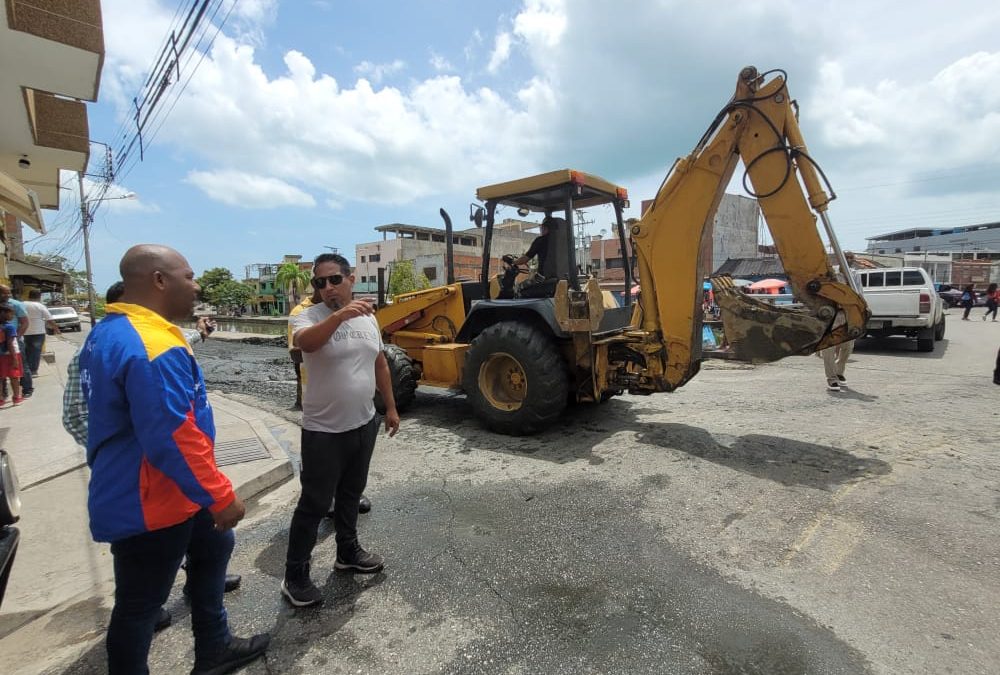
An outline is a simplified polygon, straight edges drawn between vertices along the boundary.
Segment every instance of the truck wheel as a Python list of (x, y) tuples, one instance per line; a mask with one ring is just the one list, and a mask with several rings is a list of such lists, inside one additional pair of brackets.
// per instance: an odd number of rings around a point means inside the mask
[(931, 328), (929, 329), (923, 330), (917, 334), (917, 350), (921, 352), (934, 352), (935, 343), (934, 336), (936, 329)]
[(943, 313), (939, 323), (935, 328), (934, 339), (936, 341), (940, 341), (944, 339), (946, 328), (946, 321)]
[[(390, 371), (394, 398), (398, 412), (403, 412), (411, 406), (415, 399), (415, 394), (417, 387), (417, 379), (414, 369), (412, 360), (403, 348), (393, 344), (384, 344), (383, 349)], [(374, 401), (377, 412), (385, 414), (385, 407), (380, 393), (376, 391)]]
[(473, 340), (467, 353), (463, 377), (463, 385), (468, 399), (477, 416), (489, 430), (508, 435), (526, 435), (542, 430), (558, 418), (566, 407), (568, 394), (568, 378), (563, 358), (548, 336), (529, 325), (515, 321), (503, 321), (487, 328)]

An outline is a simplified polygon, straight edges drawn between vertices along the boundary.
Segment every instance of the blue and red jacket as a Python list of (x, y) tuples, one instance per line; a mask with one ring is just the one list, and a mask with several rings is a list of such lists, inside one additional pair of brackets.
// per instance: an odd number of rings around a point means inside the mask
[(214, 455), (215, 427), (201, 371), (181, 331), (156, 313), (139, 305), (116, 303), (107, 306), (108, 316), (94, 327), (80, 354), (81, 385), (89, 409), (87, 459), (91, 472), (88, 501), (91, 531), (95, 541), (113, 541), (182, 523), (204, 507), (216, 513), (231, 504), (236, 495), (228, 478), (217, 468)]

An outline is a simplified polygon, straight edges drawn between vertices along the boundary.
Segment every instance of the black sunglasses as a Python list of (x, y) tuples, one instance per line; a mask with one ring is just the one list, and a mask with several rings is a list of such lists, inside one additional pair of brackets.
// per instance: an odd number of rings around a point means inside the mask
[(313, 277), (311, 280), (311, 285), (316, 289), (324, 289), (328, 283), (333, 286), (337, 286), (341, 284), (345, 277), (339, 274), (335, 274), (323, 277)]

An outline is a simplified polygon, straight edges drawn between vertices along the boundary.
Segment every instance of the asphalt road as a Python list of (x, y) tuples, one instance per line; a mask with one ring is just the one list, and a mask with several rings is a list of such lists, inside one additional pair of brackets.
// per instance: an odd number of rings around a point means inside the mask
[[(229, 598), (231, 621), (237, 633), (270, 630), (275, 637), (267, 660), (247, 668), (247, 673), (996, 673), (1000, 642), (1000, 570), (997, 393), (991, 379), (1000, 325), (963, 321), (952, 311), (946, 340), (930, 355), (901, 340), (861, 344), (847, 369), (850, 391), (827, 393), (819, 359), (805, 356), (758, 368), (711, 361), (694, 381), (673, 395), (616, 398), (603, 405), (574, 408), (553, 430), (530, 438), (507, 438), (482, 431), (461, 398), (441, 391), (422, 392), (395, 439), (380, 438), (368, 488), (376, 508), (362, 519), (362, 543), (387, 557), (386, 571), (370, 578), (334, 574), (332, 530), (323, 529), (312, 572), (327, 597), (323, 607), (293, 611), (278, 596), (288, 525), (298, 487), (292, 482), (261, 499), (241, 526), (231, 569), (244, 574), (244, 587)], [(282, 350), (211, 342), (197, 349), (211, 388), (223, 389), (288, 416), (291, 369)], [(174, 593), (175, 626), (156, 638), (152, 659), (154, 673), (182, 670), (192, 662), (187, 608)], [(100, 646), (66, 672), (83, 673), (102, 667)]]

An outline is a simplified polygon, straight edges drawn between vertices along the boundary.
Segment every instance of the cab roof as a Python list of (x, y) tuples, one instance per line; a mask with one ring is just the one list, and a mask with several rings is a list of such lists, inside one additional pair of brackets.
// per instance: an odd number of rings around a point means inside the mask
[(592, 174), (570, 169), (559, 170), (478, 188), (476, 195), (480, 201), (492, 201), (519, 208), (523, 207), (531, 211), (541, 212), (557, 210), (564, 208), (567, 195), (572, 194), (575, 207), (579, 208), (610, 203), (617, 199), (628, 200), (627, 190)]

